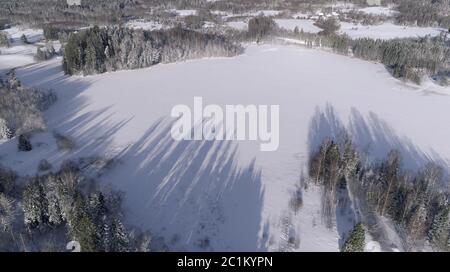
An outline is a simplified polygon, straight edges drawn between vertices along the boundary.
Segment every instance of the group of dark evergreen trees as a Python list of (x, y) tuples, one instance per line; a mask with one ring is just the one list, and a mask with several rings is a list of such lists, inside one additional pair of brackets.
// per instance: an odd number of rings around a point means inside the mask
[(64, 49), (64, 69), (67, 74), (75, 74), (79, 73), (88, 74), (99, 73), (124, 69), (132, 69), (148, 67), (158, 63), (166, 63), (189, 59), (204, 57), (227, 57), (236, 55), (242, 52), (242, 48), (228, 41), (225, 37), (212, 34), (206, 34), (178, 27), (167, 30), (152, 31), (134, 30), (125, 28), (113, 27), (101, 28), (95, 27), (90, 29), (71, 35)]
[(401, 0), (398, 6), (397, 5), (398, 14), (396, 18), (399, 23), (412, 24), (420, 26), (438, 26), (450, 29), (450, 0)]
[(259, 40), (269, 35), (274, 34), (278, 27), (274, 20), (272, 18), (263, 16), (258, 16), (249, 20), (248, 25), (248, 32), (249, 38)]
[[(416, 173), (402, 170), (401, 157), (400, 153), (394, 150), (390, 152), (386, 159), (379, 163), (366, 163), (349, 140), (338, 142), (327, 138), (322, 144), (318, 150), (311, 155), (309, 169), (309, 175), (315, 183), (323, 186), (323, 192), (322, 215), (329, 218), (333, 216), (338, 199), (338, 188), (346, 187), (353, 199), (352, 200), (360, 221), (369, 228), (376, 227), (376, 222), (367, 215), (372, 214), (390, 218), (401, 232), (406, 246), (413, 249), (424, 245), (424, 241), (428, 241), (436, 250), (450, 251), (450, 222), (449, 218), (450, 206), (450, 193), (441, 167), (431, 163), (425, 166)], [(348, 250), (348, 245), (344, 246), (344, 250)]]
[(58, 40), (64, 43), (68, 41), (67, 40), (71, 33), (75, 32), (77, 31), (73, 29), (68, 27), (60, 26), (53, 24), (47, 24), (42, 27), (43, 29), (43, 34), (46, 40), (50, 41), (53, 40)]
[(150, 237), (148, 233), (144, 233), (137, 230), (130, 231), (123, 224), (121, 203), (122, 199), (121, 193), (113, 192), (105, 193), (95, 187), (95, 182), (84, 177), (79, 170), (76, 164), (72, 162), (66, 162), (58, 172), (54, 173), (50, 172), (26, 179), (24, 187), (17, 185), (18, 176), (13, 172), (4, 168), (0, 167), (0, 251), (46, 251), (65, 251), (67, 242), (74, 241), (80, 244), (81, 251), (121, 252), (128, 251), (142, 251), (149, 250)]

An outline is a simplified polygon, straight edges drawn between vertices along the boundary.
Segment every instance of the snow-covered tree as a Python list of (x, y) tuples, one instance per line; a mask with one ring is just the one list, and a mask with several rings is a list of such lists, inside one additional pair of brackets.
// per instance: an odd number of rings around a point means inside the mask
[(39, 180), (33, 180), (27, 185), (23, 193), (23, 202), (24, 222), (28, 227), (33, 228), (38, 227), (39, 225), (47, 223), (48, 215), (48, 202), (43, 186)]
[(314, 25), (322, 29), (323, 30), (319, 33), (327, 36), (334, 34), (340, 29), (340, 25), (337, 20), (333, 17), (330, 17), (330, 18), (318, 20)]
[(0, 118), (0, 140), (3, 139), (10, 139), (13, 135), (11, 131), (7, 125), (6, 121), (4, 119)]
[(125, 230), (125, 228), (122, 223), (118, 218), (114, 218), (112, 221), (110, 230), (111, 236), (110, 247), (110, 251), (115, 252), (125, 252), (129, 250), (129, 240), (128, 235)]
[(450, 207), (444, 207), (437, 213), (433, 220), (432, 224), (428, 233), (429, 240), (439, 248), (445, 250), (450, 248), (447, 244), (448, 239), (450, 239), (450, 216), (449, 218)]
[(361, 223), (357, 223), (354, 227), (350, 233), (341, 250), (343, 252), (362, 252), (364, 251), (365, 243), (365, 232), (364, 227)]
[(3, 168), (0, 164), (0, 193), (10, 194), (14, 189), (15, 188), (15, 184), (17, 177), (16, 173), (14, 171), (7, 169)]
[(14, 204), (14, 200), (8, 197), (2, 193), (0, 193), (0, 231), (5, 231), (10, 230), (12, 225), (14, 221), (15, 213)]

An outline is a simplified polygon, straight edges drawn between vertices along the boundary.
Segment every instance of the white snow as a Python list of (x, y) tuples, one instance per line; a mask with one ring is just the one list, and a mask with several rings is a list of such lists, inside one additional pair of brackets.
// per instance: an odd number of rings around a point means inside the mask
[(6, 33), (8, 37), (11, 41), (10, 47), (0, 47), (0, 77), (13, 68), (20, 67), (31, 64), (35, 62), (34, 57), (36, 53), (37, 47), (31, 44), (24, 44), (21, 39), (22, 35), (25, 35), (29, 43), (37, 43), (44, 39), (42, 29), (31, 29), (19, 27), (13, 27), (8, 29), (2, 30), (2, 32)]
[(391, 23), (385, 23), (378, 25), (374, 25), (364, 26), (359, 24), (357, 25), (350, 23), (345, 22), (341, 22), (341, 27), (340, 32), (348, 35), (353, 38), (364, 38), (364, 37), (376, 39), (386, 39), (401, 38), (418, 37), (422, 37), (427, 35), (436, 36), (440, 34), (444, 29), (429, 27), (416, 27), (396, 25)]
[(234, 14), (232, 13), (227, 11), (213, 10), (209, 12), (212, 12), (210, 13), (218, 16), (231, 16)]
[(366, 7), (358, 10), (367, 14), (378, 15), (388, 16), (392, 16), (396, 14), (396, 12), (392, 7), (380, 6), (375, 6), (371, 7)]
[(163, 29), (164, 27), (161, 23), (154, 21), (149, 21), (141, 19), (136, 19), (138, 20), (133, 20), (126, 23), (125, 26), (125, 27), (133, 29), (139, 29), (146, 30), (150, 31)]
[(247, 30), (248, 28), (248, 22), (244, 21), (231, 21), (226, 23), (227, 25), (228, 26), (235, 29), (240, 30)]
[[(390, 39), (399, 38), (422, 37), (427, 35), (436, 36), (440, 34), (445, 29), (430, 27), (416, 27), (396, 25), (388, 22), (378, 25), (373, 25), (365, 26), (360, 24), (356, 24), (344, 22), (340, 22), (341, 27), (339, 31), (340, 33), (344, 33), (348, 35), (352, 38), (364, 38), (364, 37), (376, 39)], [(316, 33), (321, 32), (321, 29), (314, 25), (315, 21), (310, 19), (275, 19), (275, 21), (279, 27), (290, 30), (294, 30), (297, 26), (299, 30), (303, 29), (305, 32)], [(229, 26), (236, 29), (243, 30), (247, 29), (248, 25), (247, 21), (233, 21), (226, 24)]]
[(28, 41), (28, 42), (33, 43), (40, 41), (44, 38), (42, 29), (36, 29), (24, 28), (19, 26), (15, 26), (4, 30), (1, 30), (6, 33), (13, 42), (12, 45), (19, 45), (24, 43), (21, 40), (22, 35), (25, 35)]
[[(396, 148), (403, 154), (405, 167), (416, 168), (426, 163), (428, 159), (436, 159), (448, 164), (450, 154), (448, 116), (450, 109), (450, 89), (439, 89), (440, 95), (434, 94), (432, 85), (414, 88), (394, 79), (382, 65), (320, 51), (291, 46), (264, 45), (248, 47), (244, 55), (228, 59), (208, 59), (161, 65), (146, 69), (117, 72), (85, 77), (66, 77), (61, 70), (61, 57), (20, 69), (16, 71), (23, 84), (56, 90), (59, 100), (45, 114), (49, 128), (76, 139), (77, 149), (72, 152), (60, 153), (49, 133), (38, 134), (31, 139), (34, 149), (28, 153), (17, 153), (15, 139), (0, 145), (0, 162), (24, 174), (33, 174), (40, 159), (45, 158), (56, 166), (66, 159), (100, 154), (119, 159), (115, 168), (101, 178), (106, 184), (110, 183), (126, 193), (125, 205), (128, 221), (165, 238), (166, 243), (174, 250), (237, 251), (271, 250), (336, 251), (344, 230), (341, 223), (329, 230), (323, 226), (320, 214), (320, 189), (312, 185), (303, 193), (304, 205), (296, 214), (289, 206), (289, 201), (305, 168), (310, 150), (318, 145), (324, 137), (336, 134), (341, 126), (347, 127), (358, 146), (377, 158), (384, 157), (391, 148)], [(170, 112), (173, 106), (180, 104), (193, 105), (193, 96), (202, 96), (205, 104), (280, 105), (280, 148), (275, 152), (260, 152), (258, 142), (244, 141), (234, 142), (190, 141), (174, 142), (170, 136)], [(371, 243), (368, 248), (378, 250), (377, 244)]]
[(197, 10), (185, 9), (178, 9), (180, 10), (175, 9), (171, 9), (171, 10), (168, 11), (171, 12), (172, 12), (177, 14), (178, 16), (183, 17), (194, 15), (195, 15), (197, 14)]
[(317, 33), (321, 31), (321, 29), (314, 25), (315, 21), (314, 20), (304, 19), (276, 19), (275, 21), (279, 27), (289, 30), (293, 31), (296, 27), (298, 27), (299, 31), (303, 29), (303, 31), (313, 33)]
[(246, 13), (243, 14), (246, 16), (259, 16), (261, 15), (269, 17), (276, 16), (282, 13), (282, 11), (278, 10), (261, 10), (252, 12)]

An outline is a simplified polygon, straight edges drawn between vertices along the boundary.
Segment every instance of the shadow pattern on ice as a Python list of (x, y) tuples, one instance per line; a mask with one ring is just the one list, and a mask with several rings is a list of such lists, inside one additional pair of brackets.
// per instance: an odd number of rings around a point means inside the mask
[(265, 242), (260, 240), (262, 199), (261, 170), (257, 169), (253, 160), (247, 167), (239, 167), (235, 161), (238, 151), (237, 145), (230, 141), (174, 141), (170, 134), (172, 121), (160, 120), (150, 128), (140, 139), (125, 150), (119, 157), (121, 164), (111, 175), (114, 185), (126, 192), (131, 222), (149, 228), (156, 233), (162, 235), (171, 249), (183, 250), (218, 251), (257, 251), (265, 249)]

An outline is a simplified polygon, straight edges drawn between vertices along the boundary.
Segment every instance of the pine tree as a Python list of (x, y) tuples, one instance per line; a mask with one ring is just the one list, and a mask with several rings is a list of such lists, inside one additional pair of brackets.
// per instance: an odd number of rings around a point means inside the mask
[(98, 251), (98, 245), (96, 244), (95, 233), (95, 226), (90, 216), (87, 212), (83, 197), (80, 195), (78, 195), (75, 200), (68, 219), (69, 227), (69, 231), (74, 240), (80, 243), (81, 247), (81, 251), (86, 252), (91, 252)]
[(344, 252), (362, 252), (364, 251), (365, 243), (365, 232), (363, 224), (359, 223), (354, 226), (354, 227), (350, 233), (349, 236), (342, 247), (341, 251)]
[(449, 238), (450, 226), (450, 220), (449, 215), (450, 209), (449, 207), (445, 207), (439, 211), (434, 218), (432, 224), (428, 233), (428, 237), (431, 243), (437, 246), (438, 248), (446, 250), (447, 248), (447, 242)]
[(44, 190), (44, 189), (40, 181), (38, 180), (31, 181), (26, 187), (23, 193), (23, 201), (24, 221), (26, 225), (32, 228), (38, 227), (40, 225), (47, 223), (48, 215), (48, 209), (47, 211), (48, 203)]
[(24, 135), (20, 135), (19, 137), (18, 146), (18, 150), (20, 151), (27, 152), (32, 150), (32, 146), (31, 143), (28, 138)]
[(414, 242), (418, 240), (423, 238), (426, 236), (427, 222), (426, 223), (427, 215), (428, 211), (423, 203), (419, 203), (413, 210), (408, 221), (408, 227), (413, 244)]
[(2, 193), (0, 193), (0, 232), (10, 230), (11, 227), (14, 220), (15, 215), (14, 204), (14, 200), (9, 198), (5, 195)]
[(21, 40), (24, 44), (28, 44), (29, 42), (25, 34), (22, 34), (21, 39)]
[(0, 193), (5, 193), (3, 194), (9, 195), (12, 193), (15, 188), (15, 184), (17, 177), (16, 173), (14, 171), (7, 169), (2, 168), (0, 164)]
[(117, 217), (112, 220), (110, 232), (111, 230), (111, 246), (110, 250), (113, 252), (125, 252), (129, 250), (129, 241), (128, 236), (122, 223)]

